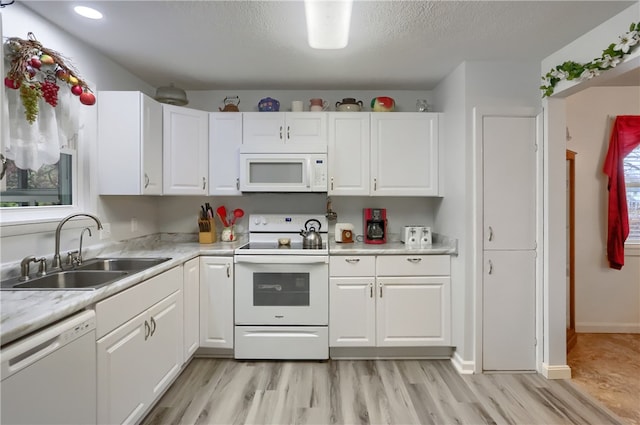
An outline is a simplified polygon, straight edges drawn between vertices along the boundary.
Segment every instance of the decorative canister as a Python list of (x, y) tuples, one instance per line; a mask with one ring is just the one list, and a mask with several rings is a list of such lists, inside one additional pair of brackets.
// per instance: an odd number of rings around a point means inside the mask
[(269, 97), (265, 97), (267, 98), (264, 98), (259, 101), (258, 108), (260, 112), (266, 112), (279, 111), (280, 106), (280, 102), (277, 100)]

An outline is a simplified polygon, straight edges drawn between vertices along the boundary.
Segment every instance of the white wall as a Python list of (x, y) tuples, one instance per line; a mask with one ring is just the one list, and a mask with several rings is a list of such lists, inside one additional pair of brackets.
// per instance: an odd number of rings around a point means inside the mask
[[(70, 59), (83, 78), (88, 81), (98, 90), (139, 90), (153, 95), (155, 89), (120, 66), (89, 47), (80, 40), (71, 36), (61, 28), (41, 18), (17, 2), (2, 9), (3, 37), (12, 37), (27, 38), (27, 33), (31, 31), (42, 44), (60, 52)], [(148, 198), (103, 198), (97, 200), (95, 179), (98, 160), (95, 156), (97, 135), (96, 130), (96, 107), (84, 107), (82, 112), (86, 114), (85, 127), (86, 139), (78, 141), (82, 151), (79, 165), (84, 173), (82, 184), (88, 198), (85, 207), (86, 211), (97, 213), (102, 220), (112, 224), (112, 239), (117, 240), (157, 232), (154, 202)], [(52, 255), (54, 249), (53, 234), (57, 220), (45, 226), (41, 226), (34, 232), (28, 229), (20, 235), (21, 230), (8, 231), (7, 226), (2, 226), (0, 264), (17, 261), (27, 255)], [(63, 250), (77, 247), (80, 230), (70, 227), (69, 231), (63, 231), (61, 245)], [(130, 220), (134, 215), (138, 220), (138, 232), (130, 233)], [(98, 238), (94, 231), (94, 236), (85, 241), (88, 246), (98, 244)]]
[(612, 118), (617, 115), (640, 115), (640, 87), (593, 87), (566, 98), (567, 126), (571, 137), (566, 148), (576, 152), (576, 174), (575, 184), (576, 196), (575, 239), (576, 281), (576, 332), (631, 332), (640, 333), (640, 252), (626, 249), (624, 267), (621, 271), (609, 269), (606, 257), (608, 192), (606, 175), (601, 171), (609, 144)]

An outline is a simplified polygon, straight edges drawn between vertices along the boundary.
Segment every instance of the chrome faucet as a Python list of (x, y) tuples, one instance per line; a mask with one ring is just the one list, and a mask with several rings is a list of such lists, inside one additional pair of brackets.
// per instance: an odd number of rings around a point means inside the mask
[(102, 224), (98, 217), (91, 214), (85, 213), (76, 213), (68, 216), (62, 219), (58, 225), (56, 229), (55, 236), (55, 251), (52, 263), (52, 268), (61, 268), (60, 247), (60, 233), (63, 226), (66, 222), (73, 218), (81, 216), (89, 217), (95, 221), (99, 230), (103, 228)]
[(30, 266), (31, 262), (40, 264), (37, 276), (42, 276), (46, 275), (46, 257), (38, 258), (31, 256), (26, 256), (21, 262), (21, 275), (19, 279), (21, 281), (26, 281), (30, 279)]
[(78, 255), (78, 260), (77, 258), (78, 266), (80, 263), (81, 265), (83, 260), (82, 253), (83, 238), (85, 231), (87, 231), (90, 238), (92, 235), (91, 230), (88, 226), (82, 230), (80, 237), (80, 241)]

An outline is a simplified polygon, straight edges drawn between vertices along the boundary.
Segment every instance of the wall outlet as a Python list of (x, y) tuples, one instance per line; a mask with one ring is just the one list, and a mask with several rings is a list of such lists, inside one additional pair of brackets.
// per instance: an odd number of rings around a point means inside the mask
[(132, 219), (131, 217), (131, 222), (130, 226), (132, 234), (138, 230), (138, 225), (137, 218), (133, 217)]
[(100, 231), (100, 240), (107, 239), (111, 237), (111, 227), (110, 223), (102, 223), (102, 227), (103, 227)]

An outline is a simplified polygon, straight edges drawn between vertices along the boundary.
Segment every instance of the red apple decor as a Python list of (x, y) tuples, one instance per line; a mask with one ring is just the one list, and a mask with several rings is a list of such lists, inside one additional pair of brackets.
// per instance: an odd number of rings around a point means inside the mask
[(10, 66), (4, 80), (5, 86), (10, 89), (20, 90), (20, 97), (25, 110), (25, 116), (28, 122), (33, 124), (37, 118), (39, 105), (40, 98), (53, 107), (57, 107), (59, 84), (63, 83), (69, 86), (72, 93), (77, 96), (82, 104), (90, 106), (96, 104), (96, 98), (89, 88), (86, 82), (79, 77), (73, 66), (67, 65), (61, 54), (45, 47), (35, 39), (33, 33), (29, 32), (27, 40), (14, 37), (8, 38), (5, 44), (6, 59), (8, 59)]

